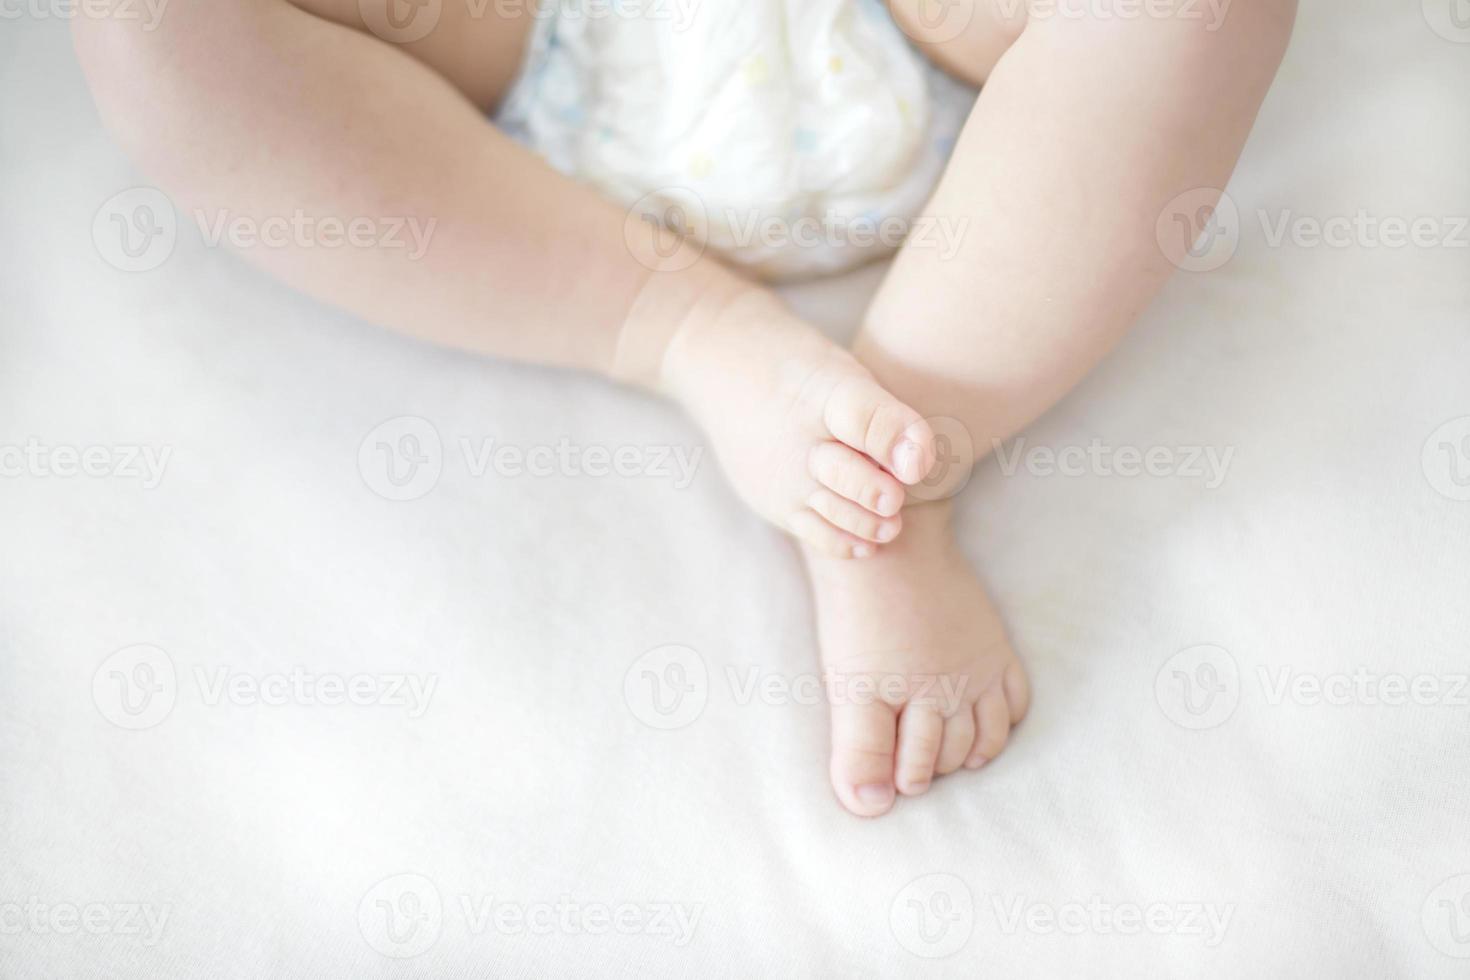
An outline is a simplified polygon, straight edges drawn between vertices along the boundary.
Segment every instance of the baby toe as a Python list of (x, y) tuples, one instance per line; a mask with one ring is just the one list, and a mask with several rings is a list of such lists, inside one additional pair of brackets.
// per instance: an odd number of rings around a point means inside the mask
[(970, 753), (975, 741), (975, 715), (970, 705), (963, 705), (956, 713), (945, 720), (943, 738), (936, 768), (937, 773), (941, 775), (949, 774), (960, 768)]
[(786, 522), (786, 529), (811, 550), (826, 557), (841, 559), (864, 558), (869, 557), (875, 552), (873, 544), (837, 527), (814, 510), (806, 509), (792, 515)]
[(1006, 745), (1010, 728), (1009, 709), (1003, 691), (997, 686), (984, 691), (975, 705), (976, 738), (965, 764), (967, 768), (978, 768), (997, 757)]
[(893, 781), (897, 720), (894, 709), (886, 703), (875, 701), (871, 703), (835, 703), (831, 709), (831, 747), (830, 778), (835, 792), (844, 807), (858, 816), (878, 816), (890, 809), (895, 799), (895, 790)]
[(920, 414), (893, 396), (869, 377), (855, 376), (836, 386), (824, 407), (824, 420), (829, 431), (835, 438), (872, 458), (906, 484), (917, 484), (928, 473), (936, 458), (933, 431)]
[(885, 543), (893, 540), (899, 533), (901, 522), (899, 517), (881, 518), (872, 512), (828, 489), (823, 488), (814, 492), (808, 500), (808, 506), (832, 525), (839, 529), (864, 540), (876, 543)]
[(1029, 680), (1024, 669), (1018, 660), (1007, 666), (1003, 680), (1004, 693), (1008, 706), (1010, 723), (1014, 725), (1020, 722), (1028, 711), (1031, 698)]
[(898, 790), (906, 795), (917, 795), (927, 790), (934, 776), (936, 763), (940, 752), (944, 723), (941, 715), (930, 706), (909, 703), (899, 716), (895, 779)]
[(902, 507), (906, 494), (903, 485), (863, 454), (842, 443), (827, 441), (815, 446), (809, 458), (809, 470), (812, 477), (825, 487), (883, 517), (895, 516)]

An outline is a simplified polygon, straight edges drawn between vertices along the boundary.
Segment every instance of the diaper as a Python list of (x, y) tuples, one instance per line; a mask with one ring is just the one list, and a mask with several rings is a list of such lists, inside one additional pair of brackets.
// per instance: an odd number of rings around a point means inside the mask
[(538, 18), (523, 67), (495, 122), (563, 173), (593, 186), (624, 207), (674, 228), (757, 278), (787, 280), (838, 272), (892, 252), (907, 234), (924, 231), (912, 222), (932, 191), (976, 94), (938, 70), (906, 40), (882, 0), (538, 0), (524, 0)]

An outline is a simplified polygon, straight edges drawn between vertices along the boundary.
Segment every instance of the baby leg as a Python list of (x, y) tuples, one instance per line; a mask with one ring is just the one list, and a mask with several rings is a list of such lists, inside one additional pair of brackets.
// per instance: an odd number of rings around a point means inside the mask
[[(1293, 0), (1236, 0), (1220, 23), (1185, 17), (1205, 5), (1179, 3), (1174, 17), (1110, 18), (1107, 2), (1016, 5), (1023, 19), (997, 17), (988, 0), (972, 9), (970, 33), (946, 43), (950, 62), (972, 56), (963, 74), (987, 81), (926, 214), (967, 221), (955, 255), (913, 243), (902, 249), (866, 316), (855, 351), (885, 385), (927, 414), (960, 420), (981, 456), (1059, 399), (1097, 362), (1144, 308), (1174, 267), (1154, 229), (1170, 200), (1190, 189), (1224, 187), (1285, 48), (1294, 12)], [(859, 706), (833, 699), (831, 781), (844, 806), (864, 816), (885, 811), (898, 792), (923, 792), (934, 774), (994, 759), (1027, 707), (1030, 691), (1000, 622), (950, 535), (950, 504), (936, 501), (908, 508), (904, 538), (870, 562), (843, 566), (810, 555), (824, 662), (834, 672), (947, 676), (964, 682), (962, 697), (937, 706), (894, 699)], [(1080, 17), (1059, 14), (1081, 6), (1090, 8)]]
[[(139, 31), (131, 18), (76, 18), (75, 44), (104, 117), (147, 172), (184, 203), (211, 212), (261, 220), (282, 215), (411, 217), (432, 233), (420, 247), (313, 248), (310, 241), (249, 250), (248, 257), (290, 285), (384, 326), (479, 353), (612, 375), (674, 395), (703, 424), (735, 487), (760, 513), (826, 555), (867, 555), (899, 533), (902, 485), (922, 477), (932, 457), (930, 434), (918, 414), (882, 389), (855, 358), (790, 313), (771, 293), (735, 275), (698, 249), (560, 174), (488, 123), (483, 113), (503, 94), (519, 64), (534, 4), (404, 6), (384, 0), (174, 0), (155, 31)], [(392, 8), (437, 12), (428, 32), (399, 33), (405, 22), (363, 18)]]

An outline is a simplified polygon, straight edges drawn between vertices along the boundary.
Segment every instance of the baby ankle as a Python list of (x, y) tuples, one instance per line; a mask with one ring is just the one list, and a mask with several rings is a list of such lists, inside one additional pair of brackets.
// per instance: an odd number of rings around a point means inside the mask
[(711, 262), (701, 262), (687, 268), (668, 271), (652, 270), (636, 295), (622, 324), (610, 372), (614, 379), (677, 398), (677, 379), (671, 376), (679, 347), (687, 346), (692, 336), (723, 319), (729, 310), (746, 302), (749, 295), (766, 292)]

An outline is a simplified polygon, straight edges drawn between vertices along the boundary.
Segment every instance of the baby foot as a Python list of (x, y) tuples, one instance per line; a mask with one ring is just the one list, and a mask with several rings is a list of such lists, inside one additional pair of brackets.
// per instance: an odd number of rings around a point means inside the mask
[(816, 601), (820, 648), (831, 710), (831, 783), (842, 805), (859, 816), (878, 816), (892, 807), (896, 792), (914, 796), (927, 790), (934, 776), (947, 774), (963, 766), (977, 770), (1005, 748), (1011, 728), (1026, 714), (1030, 697), (1027, 677), (983, 588), (952, 539), (947, 502), (910, 508), (905, 537), (865, 563), (835, 562), (807, 549), (805, 553)]
[(660, 387), (681, 402), (705, 431), (737, 493), (760, 515), (796, 536), (806, 546), (829, 558), (866, 558), (899, 535), (905, 484), (919, 483), (935, 460), (934, 435), (920, 414), (887, 392), (851, 354), (787, 310), (772, 294), (750, 290), (723, 304), (717, 313), (680, 328), (663, 354)]

